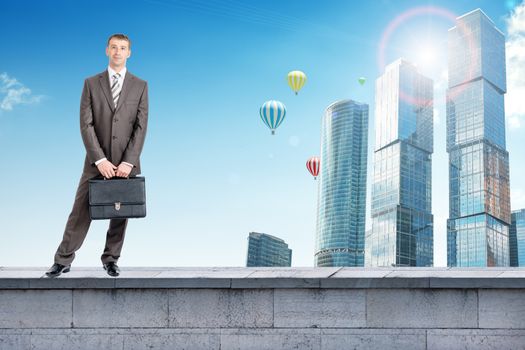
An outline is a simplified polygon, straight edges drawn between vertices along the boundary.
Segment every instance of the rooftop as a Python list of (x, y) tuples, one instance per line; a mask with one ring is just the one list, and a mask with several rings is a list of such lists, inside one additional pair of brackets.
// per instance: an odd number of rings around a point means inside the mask
[(162, 288), (218, 288), (222, 289), (255, 288), (408, 288), (525, 288), (525, 268), (455, 268), (439, 267), (419, 268), (409, 267), (387, 268), (319, 267), (157, 267), (121, 267), (121, 275), (116, 278), (109, 277), (102, 268), (86, 267), (72, 267), (71, 271), (54, 279), (45, 277), (46, 267), (0, 267), (0, 289), (93, 289)]

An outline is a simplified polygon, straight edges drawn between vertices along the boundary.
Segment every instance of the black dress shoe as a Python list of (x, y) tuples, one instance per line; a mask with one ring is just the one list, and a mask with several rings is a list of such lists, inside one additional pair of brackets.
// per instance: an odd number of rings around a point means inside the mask
[(47, 276), (52, 278), (60, 276), (62, 273), (66, 273), (70, 271), (70, 265), (63, 265), (56, 263), (53, 264), (53, 265), (46, 273)]
[(108, 262), (110, 263), (103, 264), (103, 268), (106, 270), (108, 275), (114, 277), (115, 277), (119, 276), (120, 272), (120, 270), (116, 263), (114, 262)]

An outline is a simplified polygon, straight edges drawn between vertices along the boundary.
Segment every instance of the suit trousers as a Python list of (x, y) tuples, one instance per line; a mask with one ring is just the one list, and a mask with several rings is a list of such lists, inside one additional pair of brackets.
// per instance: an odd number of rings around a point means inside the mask
[[(62, 240), (55, 254), (54, 262), (63, 265), (69, 265), (74, 259), (75, 253), (81, 246), (88, 232), (91, 222), (89, 211), (89, 179), (98, 175), (97, 169), (85, 167), (78, 186), (72, 211), (69, 216), (65, 229)], [(117, 262), (120, 256), (124, 240), (128, 219), (111, 219), (107, 233), (104, 251), (101, 257), (102, 263)]]

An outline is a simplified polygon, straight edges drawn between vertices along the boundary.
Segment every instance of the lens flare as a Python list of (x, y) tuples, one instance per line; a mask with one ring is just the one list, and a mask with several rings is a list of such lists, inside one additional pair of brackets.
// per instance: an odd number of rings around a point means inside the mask
[[(389, 23), (383, 32), (379, 45), (377, 60), (378, 67), (380, 72), (384, 71), (386, 65), (385, 60), (385, 53), (388, 47), (389, 42), (392, 36), (401, 25), (414, 18), (421, 16), (427, 16), (431, 15), (444, 18), (452, 23), (452, 26), (456, 26), (463, 36), (468, 38), (469, 51), (473, 52), (475, 47), (472, 38), (470, 29), (460, 23), (456, 22), (457, 15), (450, 11), (444, 8), (433, 6), (423, 6), (409, 9), (396, 17)], [(436, 50), (429, 46), (423, 46), (417, 56), (419, 61), (413, 63), (421, 65), (428, 64), (435, 64), (436, 56)], [(411, 96), (403, 91), (400, 91), (400, 97), (409, 103), (423, 105), (430, 103), (432, 101), (423, 101)], [(451, 92), (449, 97), (455, 96), (461, 93), (465, 89), (460, 87)], [(472, 75), (474, 60), (468, 67), (470, 77)], [(443, 33), (443, 37), (447, 37), (447, 33)]]

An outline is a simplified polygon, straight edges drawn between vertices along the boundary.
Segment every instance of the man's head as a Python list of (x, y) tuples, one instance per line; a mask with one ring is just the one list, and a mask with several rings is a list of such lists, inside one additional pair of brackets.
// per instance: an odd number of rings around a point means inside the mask
[(122, 34), (112, 34), (108, 39), (106, 50), (106, 54), (109, 58), (109, 63), (112, 68), (120, 70), (126, 66), (127, 57), (128, 59), (131, 54), (131, 41), (126, 35)]

